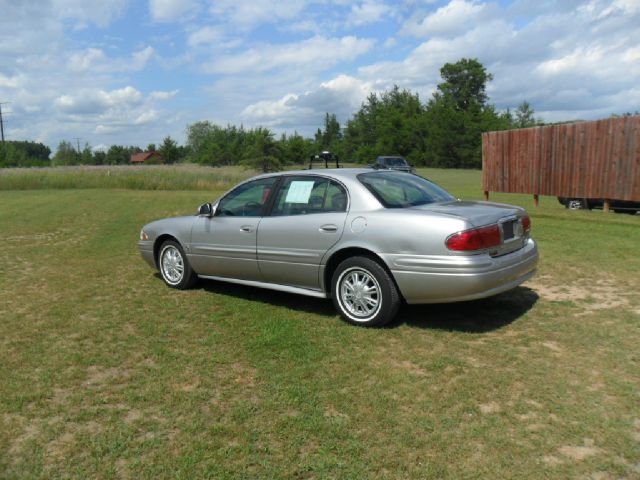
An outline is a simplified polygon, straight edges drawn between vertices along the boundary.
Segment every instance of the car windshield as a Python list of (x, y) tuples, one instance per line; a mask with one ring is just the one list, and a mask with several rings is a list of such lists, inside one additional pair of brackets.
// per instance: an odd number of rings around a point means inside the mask
[(435, 184), (419, 176), (407, 173), (393, 172), (374, 172), (357, 175), (359, 180), (382, 204), (385, 208), (406, 208), (438, 202), (451, 201), (456, 199), (443, 189)]
[(398, 157), (386, 157), (385, 160), (386, 165), (391, 166), (406, 166), (407, 164), (404, 158)]

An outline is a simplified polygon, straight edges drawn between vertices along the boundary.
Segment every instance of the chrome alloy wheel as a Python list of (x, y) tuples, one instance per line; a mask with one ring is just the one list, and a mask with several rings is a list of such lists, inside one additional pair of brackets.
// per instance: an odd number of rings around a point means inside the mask
[(568, 202), (568, 208), (574, 210), (584, 209), (585, 207), (583, 200), (579, 199), (570, 199)]
[(174, 245), (168, 245), (161, 251), (161, 267), (162, 275), (167, 283), (173, 285), (177, 285), (182, 280), (184, 273), (184, 261), (180, 252)]
[(344, 271), (339, 278), (337, 283), (339, 287), (339, 300), (346, 314), (354, 321), (367, 321), (376, 315), (380, 309), (381, 305), (381, 288), (376, 278), (368, 271), (360, 267), (353, 267)]

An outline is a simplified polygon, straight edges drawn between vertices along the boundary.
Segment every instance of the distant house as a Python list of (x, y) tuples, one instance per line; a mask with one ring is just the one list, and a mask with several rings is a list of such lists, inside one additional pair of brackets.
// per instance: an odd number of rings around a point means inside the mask
[(163, 158), (161, 154), (156, 151), (146, 152), (138, 153), (131, 155), (130, 160), (130, 164), (136, 164), (151, 163), (155, 164), (159, 163), (163, 163)]

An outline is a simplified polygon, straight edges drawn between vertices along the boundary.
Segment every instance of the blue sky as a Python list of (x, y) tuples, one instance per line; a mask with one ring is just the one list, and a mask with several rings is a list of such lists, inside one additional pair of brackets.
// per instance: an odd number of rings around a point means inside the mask
[(159, 144), (167, 134), (183, 143), (187, 124), (200, 120), (269, 127), (277, 133), (297, 131), (310, 136), (321, 124), (325, 112), (336, 113), (341, 124), (349, 119), (369, 93), (383, 91), (395, 85), (416, 91), (426, 102), (439, 82), (439, 67), (464, 57), (477, 57), (494, 77), (488, 88), (491, 102), (499, 109), (513, 108), (526, 99), (544, 120), (593, 119), (640, 109), (640, 0), (484, 1), (476, 0), (424, 1), (266, 0), (141, 0), (0, 0), (0, 101), (6, 102), (6, 138), (37, 140), (56, 148), (58, 142), (78, 137), (95, 148), (115, 144), (136, 145)]

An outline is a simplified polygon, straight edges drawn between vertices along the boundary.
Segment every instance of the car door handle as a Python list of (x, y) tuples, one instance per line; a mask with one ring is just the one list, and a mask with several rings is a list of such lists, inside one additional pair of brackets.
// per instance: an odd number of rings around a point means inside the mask
[(339, 228), (335, 225), (331, 224), (325, 224), (320, 227), (319, 230), (323, 232), (336, 232), (338, 229)]
[(251, 232), (253, 231), (253, 227), (250, 225), (244, 225), (240, 227), (240, 231), (245, 232)]

